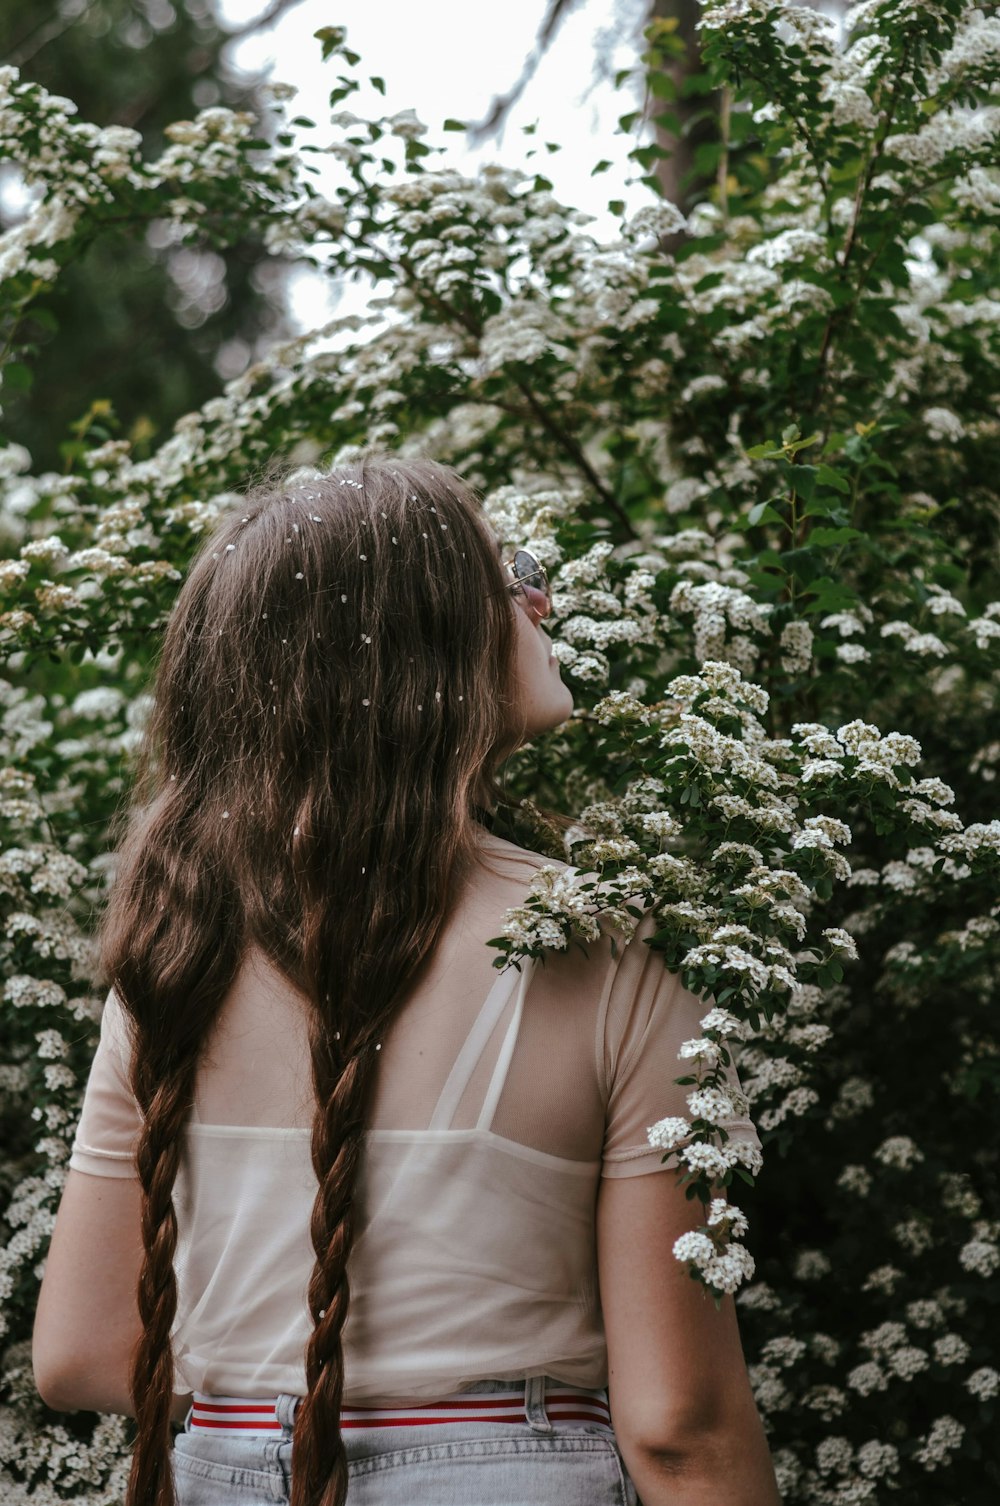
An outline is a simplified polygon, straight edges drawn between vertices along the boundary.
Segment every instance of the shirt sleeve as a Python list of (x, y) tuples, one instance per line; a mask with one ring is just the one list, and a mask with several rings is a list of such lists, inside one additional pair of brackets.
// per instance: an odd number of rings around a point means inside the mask
[[(686, 1099), (694, 1085), (677, 1085), (675, 1078), (692, 1074), (692, 1063), (677, 1056), (683, 1042), (701, 1035), (700, 1022), (714, 1004), (683, 987), (679, 974), (668, 970), (661, 955), (644, 943), (658, 928), (649, 913), (639, 923), (631, 940), (621, 949), (617, 966), (612, 966), (602, 1002), (603, 1053), (607, 1104), (602, 1173), (606, 1177), (632, 1176), (676, 1167), (676, 1156), (663, 1163), (664, 1151), (648, 1144), (647, 1129), (665, 1116), (691, 1118)], [(721, 1122), (731, 1139), (746, 1140), (760, 1148), (760, 1141), (751, 1119), (739, 1112)], [(724, 1069), (729, 1085), (741, 1089), (735, 1066)]]
[(71, 1169), (99, 1176), (126, 1178), (136, 1178), (135, 1150), (142, 1123), (142, 1116), (129, 1084), (130, 1045), (125, 1014), (113, 990), (109, 994), (102, 1016), (100, 1038), (89, 1076), (80, 1119), (68, 1164)]

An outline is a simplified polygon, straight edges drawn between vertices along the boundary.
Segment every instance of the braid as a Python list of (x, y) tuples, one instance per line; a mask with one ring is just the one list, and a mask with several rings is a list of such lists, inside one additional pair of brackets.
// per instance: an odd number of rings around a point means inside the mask
[(319, 1185), (312, 1212), (311, 1234), (316, 1260), (308, 1291), (308, 1304), (314, 1327), (306, 1352), (307, 1392), (296, 1417), (291, 1506), (344, 1506), (348, 1483), (347, 1456), (339, 1426), (344, 1384), (342, 1333), (349, 1306), (347, 1266), (354, 1238), (353, 1198), (361, 1154), (367, 1106), (375, 1078), (374, 1036), (370, 1028), (342, 1065), (323, 1039), (313, 1039), (313, 1069), (317, 1103), (312, 1142), (312, 1159)]
[(137, 1167), (142, 1189), (141, 1227), (144, 1255), (136, 1294), (143, 1332), (133, 1355), (130, 1385), (137, 1423), (137, 1434), (126, 1498), (126, 1506), (174, 1506), (175, 1498), (170, 1463), (172, 1442), (170, 1429), (173, 1395), (173, 1363), (170, 1336), (177, 1305), (177, 1287), (173, 1264), (177, 1238), (177, 1224), (172, 1194), (180, 1158), (183, 1126), (190, 1105), (196, 1061), (193, 1056), (175, 1067), (153, 1093), (137, 1150)]

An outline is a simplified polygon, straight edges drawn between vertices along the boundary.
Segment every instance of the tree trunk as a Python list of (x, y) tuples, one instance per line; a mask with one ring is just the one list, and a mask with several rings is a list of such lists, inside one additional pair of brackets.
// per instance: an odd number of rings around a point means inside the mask
[[(697, 202), (704, 199), (714, 180), (712, 173), (694, 175), (694, 161), (699, 146), (717, 138), (722, 102), (718, 91), (690, 95), (686, 93), (687, 82), (701, 72), (699, 22), (705, 11), (699, 0), (650, 0), (649, 20), (675, 19), (677, 23), (676, 35), (684, 42), (685, 52), (668, 66), (667, 71), (676, 88), (677, 96), (670, 108), (680, 121), (679, 135), (655, 125), (656, 143), (672, 155), (657, 161), (656, 173), (665, 197), (686, 213)], [(799, 4), (830, 13), (844, 10), (842, 0), (798, 0)], [(705, 118), (691, 123), (698, 114), (707, 111)], [(671, 237), (671, 241), (679, 241), (683, 237)]]

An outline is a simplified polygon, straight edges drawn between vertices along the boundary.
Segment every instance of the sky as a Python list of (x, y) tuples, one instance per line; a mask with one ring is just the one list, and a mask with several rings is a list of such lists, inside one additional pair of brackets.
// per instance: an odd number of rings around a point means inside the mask
[[(332, 23), (346, 27), (348, 45), (362, 56), (358, 74), (385, 79), (385, 99), (369, 88), (344, 105), (360, 115), (413, 109), (430, 130), (425, 141), (448, 149), (434, 163), (472, 174), (478, 163), (498, 161), (509, 167), (532, 166), (550, 178), (557, 199), (596, 216), (593, 234), (615, 234), (606, 208), (609, 197), (632, 197), (625, 188), (627, 152), (634, 141), (617, 131), (618, 117), (634, 106), (634, 93), (613, 88), (612, 71), (635, 65), (634, 40), (646, 9), (645, 0), (577, 0), (499, 137), (475, 146), (461, 133), (441, 131), (445, 118), (479, 122), (486, 116), (495, 96), (511, 90), (533, 48), (547, 0), (504, 0), (486, 5), (470, 0), (425, 0), (422, 5), (384, 0), (302, 0), (275, 25), (234, 45), (230, 60), (238, 66), (299, 88), (291, 110), (322, 122), (328, 112), (327, 98), (338, 68), (321, 62), (315, 30)], [(290, 311), (297, 326), (313, 327), (334, 310), (316, 308), (326, 285), (308, 271), (293, 279), (289, 292)], [(244, 24), (266, 8), (261, 0), (216, 0), (224, 25)], [(363, 290), (346, 288), (337, 307), (337, 314), (352, 312), (364, 302)], [(545, 141), (559, 141), (561, 152), (525, 155)], [(613, 164), (607, 172), (591, 177), (594, 163), (604, 157)], [(537, 123), (535, 135), (527, 136), (522, 128)], [(638, 190), (635, 204), (645, 201), (647, 190)]]

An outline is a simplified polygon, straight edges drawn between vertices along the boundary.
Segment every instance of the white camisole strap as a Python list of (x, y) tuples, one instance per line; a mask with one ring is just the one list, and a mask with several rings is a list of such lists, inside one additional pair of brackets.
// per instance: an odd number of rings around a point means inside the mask
[(522, 962), (514, 1011), (501, 1047), (477, 1123), (477, 1130), (489, 1129), (506, 1080), (520, 1025), (525, 995), (534, 960), (526, 957)]
[[(501, 972), (490, 990), (452, 1067), (428, 1124), (430, 1130), (450, 1130), (455, 1114), (478, 1062), (503, 1013), (516, 986), (522, 984), (521, 994), (512, 1025), (519, 1019), (523, 988), (528, 966), (523, 961), (521, 974), (512, 966)], [(504, 1074), (513, 1050), (514, 1041), (508, 1029), (497, 1066), (504, 1062)], [(496, 1076), (496, 1071), (486, 1099), (492, 1097)]]

